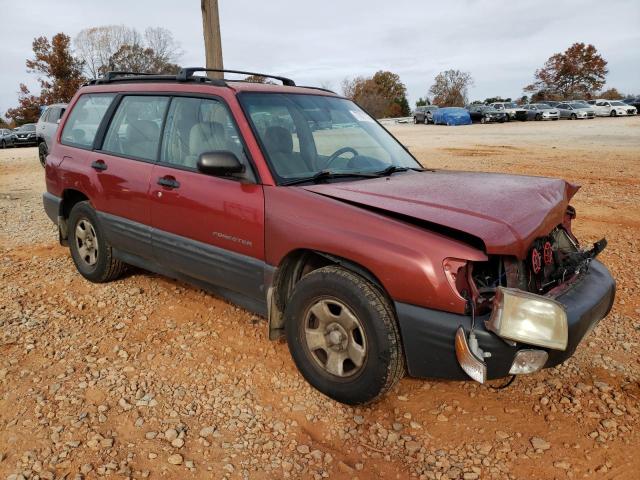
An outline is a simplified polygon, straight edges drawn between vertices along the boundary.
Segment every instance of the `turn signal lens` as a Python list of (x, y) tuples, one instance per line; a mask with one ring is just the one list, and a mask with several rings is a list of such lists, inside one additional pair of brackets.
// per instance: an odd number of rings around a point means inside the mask
[(513, 375), (520, 374), (528, 374), (533, 373), (541, 369), (545, 364), (548, 358), (548, 354), (545, 350), (524, 349), (517, 352), (511, 367), (509, 373)]
[(505, 339), (558, 350), (566, 350), (568, 342), (568, 324), (566, 312), (563, 305), (552, 299), (516, 289), (498, 287), (495, 297), (492, 314), (486, 324), (486, 328)]
[(467, 342), (466, 336), (463, 328), (459, 327), (456, 333), (455, 340), (455, 350), (457, 359), (461, 367), (465, 373), (474, 380), (480, 383), (485, 383), (487, 375), (487, 367), (484, 361), (478, 358), (471, 350)]

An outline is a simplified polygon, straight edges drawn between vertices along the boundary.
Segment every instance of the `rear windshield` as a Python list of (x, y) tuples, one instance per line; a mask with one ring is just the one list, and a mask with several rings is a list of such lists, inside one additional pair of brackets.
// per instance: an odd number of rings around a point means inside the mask
[(86, 94), (81, 96), (76, 103), (67, 120), (64, 126), (61, 139), (63, 143), (88, 148), (92, 147), (99, 126), (108, 108), (115, 97), (115, 94)]

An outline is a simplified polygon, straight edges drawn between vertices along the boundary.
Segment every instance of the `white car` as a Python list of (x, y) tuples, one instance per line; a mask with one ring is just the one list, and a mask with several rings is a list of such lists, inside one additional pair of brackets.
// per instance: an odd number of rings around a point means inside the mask
[(638, 110), (634, 107), (617, 100), (612, 100), (598, 99), (593, 106), (597, 116), (613, 116), (636, 115)]
[(507, 113), (508, 116), (508, 120), (513, 120), (517, 119), (522, 121), (527, 120), (527, 111), (518, 105), (514, 102), (497, 102), (489, 105), (491, 107), (496, 110)]

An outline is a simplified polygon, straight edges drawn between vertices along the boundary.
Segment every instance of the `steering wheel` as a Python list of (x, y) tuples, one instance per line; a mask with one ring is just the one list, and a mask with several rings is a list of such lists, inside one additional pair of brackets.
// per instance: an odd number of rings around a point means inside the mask
[(328, 159), (326, 163), (324, 168), (326, 168), (330, 167), (333, 162), (338, 158), (345, 153), (350, 153), (354, 156), (352, 157), (354, 158), (360, 155), (359, 154), (354, 148), (350, 147), (343, 147), (334, 152)]

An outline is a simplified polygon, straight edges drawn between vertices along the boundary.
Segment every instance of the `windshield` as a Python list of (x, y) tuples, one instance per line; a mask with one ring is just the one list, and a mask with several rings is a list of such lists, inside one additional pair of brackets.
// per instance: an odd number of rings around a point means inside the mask
[(26, 124), (19, 127), (20, 132), (21, 131), (35, 131), (36, 129), (36, 125), (34, 124)]
[(518, 108), (518, 106), (515, 102), (511, 102), (509, 103), (505, 103), (505, 107), (508, 108)]
[(538, 109), (551, 109), (552, 107), (550, 105), (546, 104), (535, 104), (534, 106)]
[(611, 105), (616, 106), (622, 106), (626, 105), (622, 102), (618, 101), (615, 101), (611, 102)]
[(392, 166), (403, 168), (420, 168), (419, 164), (390, 134), (354, 103), (345, 99), (318, 95), (259, 93), (241, 93), (239, 99), (252, 124), (273, 172), (279, 183), (286, 183), (292, 180), (310, 177), (322, 171), (330, 171), (334, 173), (369, 173), (378, 172)]
[(575, 108), (590, 108), (590, 105), (584, 102), (575, 102), (572, 104), (574, 107)]

